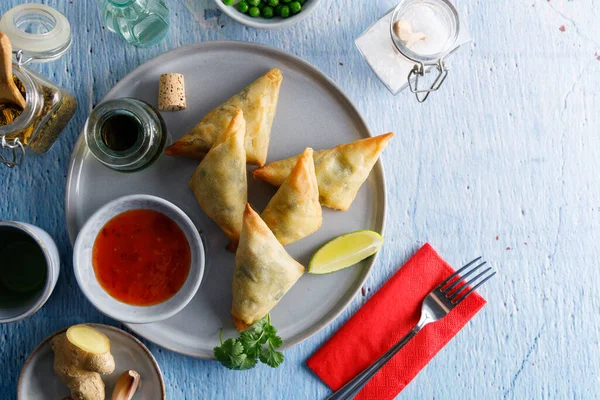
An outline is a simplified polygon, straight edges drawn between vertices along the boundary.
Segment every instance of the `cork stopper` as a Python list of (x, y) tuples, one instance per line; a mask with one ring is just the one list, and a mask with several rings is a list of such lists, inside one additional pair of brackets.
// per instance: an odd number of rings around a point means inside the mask
[(167, 73), (160, 76), (158, 96), (158, 108), (162, 111), (177, 111), (185, 109), (187, 108), (185, 91), (184, 76), (178, 73)]

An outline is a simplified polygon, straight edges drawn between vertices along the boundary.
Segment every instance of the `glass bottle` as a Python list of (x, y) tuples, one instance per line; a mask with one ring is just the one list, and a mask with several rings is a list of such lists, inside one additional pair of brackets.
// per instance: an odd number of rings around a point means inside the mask
[(167, 130), (166, 125), (159, 112), (151, 105), (141, 100), (133, 98), (122, 98), (103, 102), (91, 112), (84, 128), (84, 136), (88, 147), (93, 156), (100, 162), (111, 169), (123, 172), (132, 172), (141, 170), (149, 166), (160, 157), (165, 147), (167, 138)]
[(166, 36), (169, 26), (169, 10), (164, 0), (99, 0), (102, 8), (102, 12), (103, 20), (107, 28), (112, 32), (116, 33), (129, 43), (136, 46), (145, 47), (153, 45), (159, 42)]
[(25, 148), (40, 154), (47, 152), (56, 141), (77, 110), (77, 101), (73, 95), (27, 67), (29, 62), (48, 62), (58, 59), (67, 52), (71, 45), (72, 40), (69, 22), (66, 17), (53, 8), (39, 4), (23, 4), (12, 9), (5, 13), (0, 21), (0, 30), (8, 36), (16, 54), (16, 59), (13, 63), (13, 75), (19, 83), (25, 98), (26, 104), (22, 112), (14, 121), (0, 127), (0, 162), (10, 167), (22, 164), (25, 156)]

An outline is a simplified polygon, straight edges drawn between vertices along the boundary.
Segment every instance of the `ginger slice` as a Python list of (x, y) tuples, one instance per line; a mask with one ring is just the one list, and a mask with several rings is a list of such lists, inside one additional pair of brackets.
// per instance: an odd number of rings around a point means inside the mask
[(77, 347), (92, 354), (104, 354), (110, 352), (110, 341), (107, 336), (90, 326), (81, 324), (82, 325), (76, 325), (69, 328), (66, 333), (68, 340)]

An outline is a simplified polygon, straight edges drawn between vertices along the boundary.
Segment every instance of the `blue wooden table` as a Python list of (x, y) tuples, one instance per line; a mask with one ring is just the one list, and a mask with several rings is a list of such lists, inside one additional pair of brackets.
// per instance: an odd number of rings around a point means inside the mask
[[(334, 323), (306, 342), (286, 352), (286, 363), (276, 370), (263, 366), (247, 372), (230, 372), (214, 362), (183, 357), (146, 342), (163, 369), (169, 399), (317, 399), (326, 397), (328, 390), (303, 364), (423, 242), (429, 242), (455, 267), (481, 253), (497, 267), (500, 274), (480, 291), (490, 303), (455, 337), (401, 394), (399, 399), (591, 399), (600, 397), (600, 298), (599, 292), (600, 194), (600, 4), (595, 0), (456, 1), (464, 22), (469, 26), (474, 42), (451, 58), (452, 72), (442, 90), (420, 106), (408, 92), (392, 97), (372, 74), (353, 45), (354, 38), (395, 4), (393, 0), (364, 1), (326, 0), (315, 14), (288, 30), (262, 31), (242, 27), (220, 13), (211, 0), (168, 0), (173, 19), (167, 40), (147, 50), (130, 46), (102, 26), (98, 4), (93, 0), (46, 0), (70, 19), (74, 33), (73, 49), (59, 61), (34, 67), (76, 94), (80, 106), (75, 117), (52, 150), (44, 156), (31, 158), (19, 169), (0, 168), (0, 220), (18, 220), (33, 223), (48, 231), (57, 240), (63, 262), (60, 279), (52, 297), (41, 311), (23, 322), (0, 326), (0, 399), (14, 399), (18, 375), (26, 357), (42, 339), (57, 329), (80, 322), (97, 322), (120, 326), (95, 310), (78, 289), (72, 270), (72, 250), (66, 232), (63, 197), (69, 154), (91, 108), (121, 77), (151, 58), (176, 47), (207, 40), (232, 39), (269, 44), (299, 56), (331, 76), (354, 101), (374, 133), (397, 132), (383, 159), (387, 174), (389, 205), (386, 242), (364, 291)], [(2, 0), (1, 14), (23, 0)]]

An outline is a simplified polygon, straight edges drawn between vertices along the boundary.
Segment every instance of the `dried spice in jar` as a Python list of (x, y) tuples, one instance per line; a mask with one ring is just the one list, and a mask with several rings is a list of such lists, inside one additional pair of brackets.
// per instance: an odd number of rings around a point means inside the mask
[[(9, 37), (13, 48), (17, 51), (16, 60), (13, 64), (13, 71), (17, 85), (26, 100), (24, 110), (18, 110), (10, 105), (0, 105), (0, 132), (1, 146), (13, 151), (12, 160), (18, 159), (22, 161), (25, 147), (37, 153), (45, 153), (50, 149), (73, 116), (77, 107), (77, 101), (73, 95), (32, 70), (25, 65), (31, 62), (46, 62), (56, 60), (63, 56), (71, 46), (72, 40), (70, 26), (66, 17), (51, 7), (39, 4), (22, 4), (4, 13), (0, 21), (0, 30)], [(0, 154), (0, 161), (10, 166), (17, 165), (21, 162), (9, 162), (8, 158)], [(16, 154), (21, 151), (21, 158)], [(26, 26), (26, 30), (20, 29)]]
[(10, 141), (16, 138), (25, 146), (37, 153), (44, 153), (48, 151), (76, 111), (77, 105), (76, 99), (69, 93), (59, 88), (41, 76), (23, 66), (16, 64), (13, 67), (16, 77), (15, 81), (19, 83), (18, 87), (24, 89), (22, 92), (27, 103), (23, 110), (15, 110), (14, 106), (9, 105), (2, 113), (6, 112), (7, 123), (12, 116), (12, 120), (9, 124), (3, 123), (5, 116), (0, 117), (0, 132), (4, 131), (6, 139)]
[(43, 102), (43, 106), (39, 117), (34, 121), (34, 125), (38, 125), (38, 132), (28, 145), (35, 151), (40, 153), (47, 152), (57, 139), (64, 128), (72, 118), (77, 108), (77, 102), (73, 95), (65, 91), (60, 89), (49, 82), (44, 83), (43, 80), (39, 80)]

